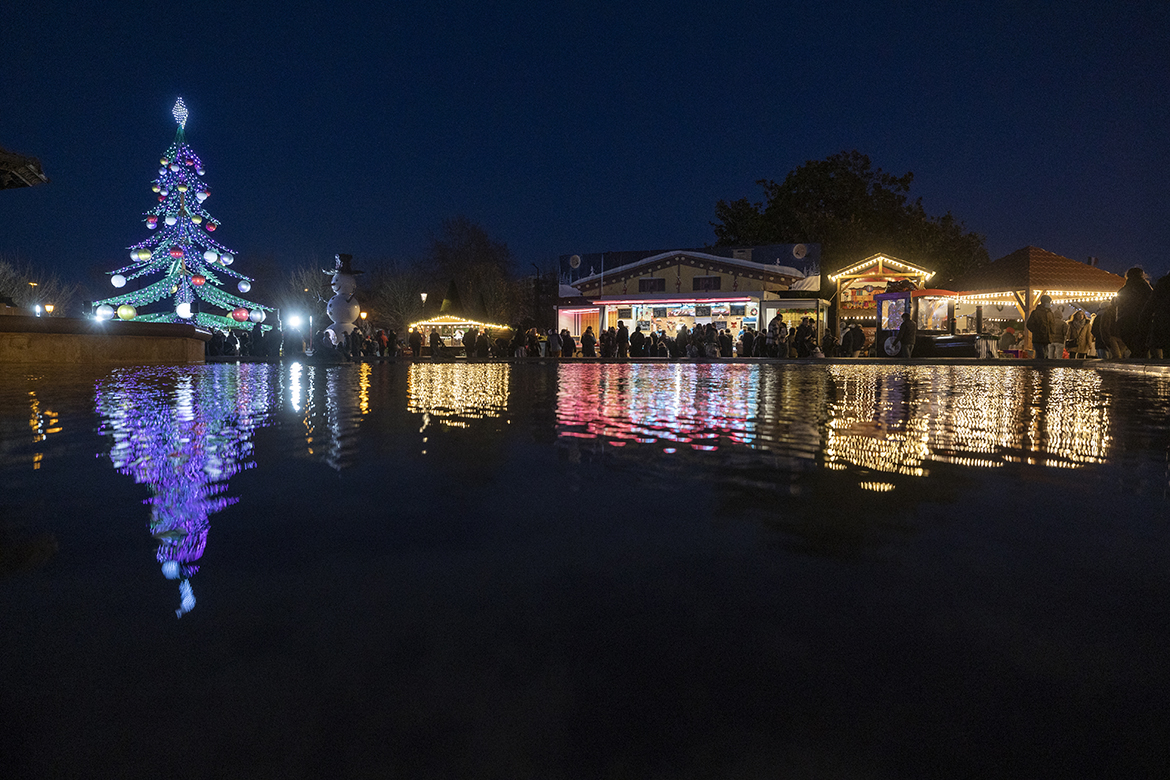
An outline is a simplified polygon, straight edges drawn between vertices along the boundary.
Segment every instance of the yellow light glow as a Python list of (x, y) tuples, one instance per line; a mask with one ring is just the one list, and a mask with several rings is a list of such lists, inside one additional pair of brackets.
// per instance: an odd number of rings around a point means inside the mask
[(494, 330), (511, 329), (509, 325), (492, 324), (446, 315), (442, 315), (428, 320), (412, 323), (408, 326), (408, 330), (418, 327), (427, 328), (449, 325), (469, 325)]

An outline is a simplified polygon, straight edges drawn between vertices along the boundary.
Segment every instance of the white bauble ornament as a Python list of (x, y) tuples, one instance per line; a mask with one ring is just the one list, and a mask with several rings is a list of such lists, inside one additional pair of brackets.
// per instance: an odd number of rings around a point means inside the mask
[(173, 172), (176, 172), (180, 170), (179, 166), (176, 164), (172, 164), (168, 166), (169, 170)]
[(112, 318), (115, 312), (112, 306), (107, 304), (103, 304), (98, 306), (95, 312), (96, 318), (100, 320), (108, 320)]
[(205, 173), (205, 169), (201, 167), (200, 167), (196, 169), (196, 173), (200, 176), (203, 176)]
[(233, 255), (224, 253), (220, 258), (221, 262), (226, 266), (230, 266), (234, 261)]
[(183, 302), (176, 306), (176, 313), (180, 318), (187, 319), (191, 318), (193, 314), (190, 303)]
[(330, 299), (327, 305), (327, 314), (334, 323), (353, 323), (359, 315), (360, 311), (360, 307), (356, 299), (348, 299), (344, 296), (338, 295)]
[(250, 291), (251, 285), (248, 280), (241, 280), (237, 285), (238, 290), (242, 293), (246, 293)]
[(203, 257), (206, 261), (214, 263), (219, 259), (219, 255), (214, 251), (208, 250), (203, 253)]
[(177, 222), (177, 218), (173, 216), (167, 216), (165, 219), (165, 223), (169, 226), (174, 226)]
[(195, 194), (196, 199), (201, 203), (209, 197), (209, 193), (206, 191), (200, 191)]
[(115, 274), (115, 275), (111, 277), (111, 284), (116, 288), (120, 288), (124, 287), (127, 281), (123, 275), (119, 274)]
[(164, 167), (160, 167), (159, 171), (158, 171), (160, 175), (167, 173), (167, 169), (164, 165)]
[(254, 309), (249, 313), (249, 319), (254, 323), (259, 323), (263, 322), (265, 318), (265, 314), (262, 310)]

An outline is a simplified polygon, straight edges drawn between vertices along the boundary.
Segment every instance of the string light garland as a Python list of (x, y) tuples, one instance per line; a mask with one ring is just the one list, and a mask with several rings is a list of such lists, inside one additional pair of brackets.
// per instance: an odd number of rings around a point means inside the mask
[[(121, 314), (124, 306), (136, 309), (134, 320), (152, 322), (194, 322), (205, 327), (252, 329), (266, 318), (251, 319), (251, 312), (274, 311), (270, 307), (247, 300), (221, 289), (225, 283), (235, 284), (243, 293), (251, 290), (252, 278), (228, 268), (235, 261), (235, 253), (209, 236), (221, 224), (202, 207), (210, 196), (210, 189), (201, 178), (205, 172), (202, 162), (186, 142), (185, 127), (190, 112), (180, 97), (172, 110), (178, 128), (174, 141), (160, 159), (159, 172), (150, 189), (158, 194), (158, 203), (144, 214), (144, 223), (152, 235), (129, 248), (131, 264), (111, 272), (111, 283), (119, 289), (135, 279), (162, 274), (161, 278), (145, 287), (94, 302), (97, 307), (107, 306)], [(170, 304), (166, 311), (137, 314), (137, 310), (168, 299)], [(202, 311), (201, 302), (222, 309), (223, 313)], [(247, 312), (242, 322), (232, 315), (241, 309)]]

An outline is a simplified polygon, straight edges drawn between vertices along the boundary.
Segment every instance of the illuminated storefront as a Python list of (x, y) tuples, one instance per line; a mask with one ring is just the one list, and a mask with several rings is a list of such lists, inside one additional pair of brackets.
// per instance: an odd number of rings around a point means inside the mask
[(408, 330), (418, 328), (424, 337), (424, 355), (429, 348), (426, 341), (432, 331), (437, 331), (439, 335), (446, 344), (450, 345), (454, 342), (460, 342), (467, 329), (472, 327), (486, 330), (494, 338), (501, 331), (511, 332), (511, 326), (478, 322), (464, 317), (451, 315), (441, 315), (430, 319), (410, 324)]
[(631, 333), (639, 326), (643, 332), (661, 332), (671, 339), (683, 326), (692, 331), (696, 326), (711, 325), (734, 335), (745, 329), (763, 330), (777, 313), (790, 326), (798, 325), (805, 316), (818, 323), (818, 339), (823, 331), (830, 303), (818, 297), (820, 279), (818, 246), (815, 262), (801, 262), (811, 258), (805, 245), (781, 245), (754, 252), (768, 262), (749, 259), (752, 250), (734, 250), (745, 254), (727, 257), (688, 251), (663, 252), (571, 280), (574, 297), (558, 308), (557, 329), (566, 329), (577, 338), (590, 326), (596, 334), (623, 321)]

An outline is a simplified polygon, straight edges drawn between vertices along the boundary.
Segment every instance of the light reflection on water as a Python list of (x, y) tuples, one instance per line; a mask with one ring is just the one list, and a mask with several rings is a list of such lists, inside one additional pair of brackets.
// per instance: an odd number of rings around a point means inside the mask
[[(165, 574), (184, 588), (180, 615), (194, 604), (189, 583), (207, 544), (211, 516), (240, 500), (227, 495), (227, 481), (239, 471), (258, 466), (278, 475), (278, 463), (256, 463), (252, 449), (255, 431), (270, 426), (294, 433), (300, 447), (285, 451), (340, 471), (349, 467), (379, 434), (362, 426), (370, 416), (419, 418), (419, 451), (426, 453), (429, 425), (493, 439), (506, 436), (497, 422), (537, 428), (549, 424), (575, 461), (587, 450), (683, 458), (708, 478), (721, 469), (741, 469), (716, 478), (777, 488), (783, 475), (858, 470), (854, 485), (865, 491), (887, 492), (902, 484), (876, 475), (928, 478), (933, 463), (962, 468), (996, 468), (1011, 464), (1077, 469), (1107, 462), (1113, 444), (1115, 399), (1097, 370), (992, 366), (823, 365), (819, 366), (578, 364), (549, 367), (445, 363), (402, 366), (317, 366), (293, 362), (281, 365), (254, 364), (116, 369), (91, 386), (113, 467), (150, 488), (148, 528), (159, 544), (157, 556)], [(58, 416), (53, 383), (29, 374), (26, 383), (5, 387), (7, 398), (27, 398), (24, 416), (3, 415), (0, 466), (26, 463), (39, 470), (66, 424)], [(1170, 381), (1144, 378), (1152, 405), (1163, 411), (1150, 425), (1164, 425)], [(391, 392), (394, 376), (405, 376), (404, 396)], [(556, 409), (552, 419), (535, 414), (544, 406)], [(13, 444), (23, 427), (26, 445)]]
[(682, 443), (694, 450), (713, 452), (723, 446), (738, 445), (785, 455), (792, 463), (838, 470), (851, 466), (918, 477), (928, 475), (931, 461), (970, 467), (997, 467), (1012, 461), (1054, 467), (1076, 467), (1105, 461), (1111, 440), (1108, 404), (1098, 372), (1073, 369), (1038, 370), (995, 366), (902, 366), (848, 365), (786, 367), (715, 364), (694, 366), (601, 365), (567, 366), (561, 369), (557, 408), (558, 436), (603, 441), (613, 445), (666, 443), (666, 454)]
[(465, 365), (449, 363), (413, 363), (408, 370), (408, 388), (407, 411), (424, 414), (424, 419), (448, 427), (467, 428), (470, 420), (501, 417), (508, 409), (510, 364), (483, 364)]
[(195, 607), (196, 599), (189, 579), (198, 572), (210, 529), (210, 515), (238, 502), (239, 498), (224, 496), (230, 476), (256, 465), (252, 458), (252, 434), (257, 427), (264, 425), (275, 398), (271, 372), (261, 366), (243, 365), (236, 371), (212, 371), (184, 368), (127, 369), (115, 371), (95, 386), (96, 408), (103, 422), (98, 432), (110, 438), (109, 457), (115, 469), (149, 488), (151, 495), (145, 502), (150, 508), (149, 531), (159, 545), (156, 555), (166, 578), (179, 581), (180, 606), (176, 613), (180, 617)]

